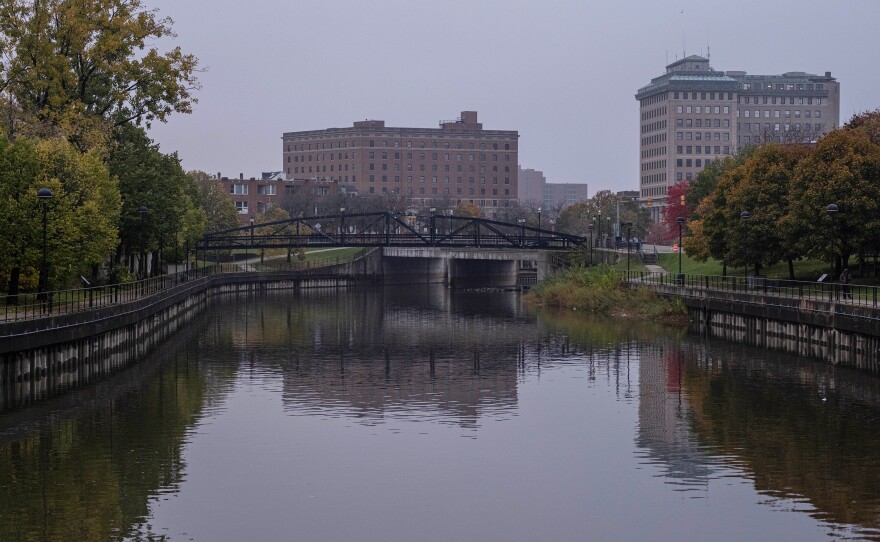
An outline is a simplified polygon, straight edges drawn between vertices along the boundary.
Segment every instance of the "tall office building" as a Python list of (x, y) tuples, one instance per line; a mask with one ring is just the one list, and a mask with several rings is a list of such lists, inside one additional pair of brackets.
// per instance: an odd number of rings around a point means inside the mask
[(472, 204), (481, 208), (488, 216), (517, 200), (518, 148), (518, 131), (484, 130), (475, 111), (464, 111), (457, 120), (440, 121), (439, 128), (404, 128), (386, 127), (383, 120), (369, 120), (354, 122), (352, 127), (283, 133), (282, 150), (283, 167), (288, 178), (309, 178), (328, 179), (355, 186), (360, 195), (401, 194), (410, 205), (426, 207), (441, 204)]
[(585, 201), (589, 199), (588, 192), (588, 185), (585, 183), (545, 183), (544, 189), (543, 202), (546, 208), (549, 209), (557, 205), (565, 207), (569, 206), (580, 201)]
[(518, 171), (518, 197), (520, 202), (542, 202), (544, 197), (544, 188), (546, 184), (546, 179), (543, 171), (532, 169), (524, 169), (520, 167)]
[(740, 146), (773, 141), (790, 143), (815, 141), (818, 137), (839, 126), (839, 84), (829, 71), (820, 76), (797, 71), (778, 75), (750, 75), (742, 71), (715, 72), (708, 59), (700, 56), (688, 56), (667, 66), (664, 74), (654, 79), (635, 94), (640, 106), (640, 195), (643, 205), (651, 198), (653, 219), (659, 220), (659, 209), (664, 206), (667, 188), (683, 180), (691, 180), (712, 161), (734, 153)]

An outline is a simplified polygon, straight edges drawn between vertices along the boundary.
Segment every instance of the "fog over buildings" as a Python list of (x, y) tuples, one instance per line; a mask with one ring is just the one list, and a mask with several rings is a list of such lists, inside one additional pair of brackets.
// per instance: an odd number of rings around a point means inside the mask
[(283, 133), (349, 126), (354, 119), (383, 119), (391, 126), (430, 127), (458, 111), (478, 111), (485, 126), (519, 132), (519, 166), (544, 172), (548, 182), (588, 182), (591, 194), (603, 189), (632, 191), (640, 186), (639, 105), (633, 94), (667, 65), (688, 55), (711, 56), (712, 65), (759, 74), (832, 72), (841, 85), (840, 120), (879, 106), (880, 71), (872, 69), (874, 52), (880, 49), (880, 36), (873, 27), (880, 18), (880, 1), (864, 0), (830, 3), (813, 0), (745, 1), (733, 3), (708, 3), (691, 0), (618, 2), (462, 0), (428, 3), (394, 0), (297, 3), (269, 0), (248, 4), (202, 0), (146, 0), (146, 5), (173, 19), (177, 38), (160, 45), (165, 49), (177, 46), (198, 56), (204, 69), (193, 115), (173, 115), (168, 123), (155, 125), (150, 132), (164, 152), (178, 152), (184, 168), (251, 176), (283, 169), (279, 147)]

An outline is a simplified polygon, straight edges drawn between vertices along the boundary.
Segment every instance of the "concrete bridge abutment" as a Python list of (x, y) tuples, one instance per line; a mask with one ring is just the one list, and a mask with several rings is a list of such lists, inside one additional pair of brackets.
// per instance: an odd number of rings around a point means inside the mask
[(414, 247), (384, 247), (382, 251), (383, 283), (390, 284), (442, 283), (456, 288), (494, 287), (498, 288), (513, 287), (517, 286), (521, 268), (525, 268), (537, 273), (537, 280), (542, 280), (550, 274), (550, 253), (544, 251), (516, 249), (484, 250), (476, 248)]

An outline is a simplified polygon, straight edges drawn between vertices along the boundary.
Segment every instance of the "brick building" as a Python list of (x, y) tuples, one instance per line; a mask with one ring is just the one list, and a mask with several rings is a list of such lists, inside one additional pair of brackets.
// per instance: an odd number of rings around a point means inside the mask
[(309, 209), (306, 214), (322, 214), (330, 211), (322, 202), (332, 199), (339, 191), (338, 182), (327, 179), (287, 179), (283, 172), (270, 172), (262, 174), (261, 178), (252, 177), (246, 180), (241, 173), (237, 179), (224, 177), (218, 173), (217, 181), (231, 197), (239, 214), (240, 225), (248, 225), (250, 220), (274, 206), (286, 207), (290, 200), (296, 199), (299, 204), (308, 203)]
[(369, 120), (354, 122), (352, 127), (284, 133), (282, 137), (282, 160), (286, 177), (325, 179), (354, 186), (361, 196), (388, 194), (403, 196), (409, 205), (425, 207), (436, 205), (472, 204), (481, 208), (488, 217), (517, 199), (518, 151), (518, 132), (506, 130), (484, 130), (475, 111), (463, 111), (459, 119), (439, 122), (439, 128), (408, 128), (386, 127), (383, 120)]

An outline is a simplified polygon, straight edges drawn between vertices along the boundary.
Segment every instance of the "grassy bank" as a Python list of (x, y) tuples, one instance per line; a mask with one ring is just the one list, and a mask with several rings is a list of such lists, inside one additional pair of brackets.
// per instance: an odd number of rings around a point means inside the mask
[[(814, 281), (821, 275), (829, 272), (830, 264), (826, 262), (811, 260), (796, 260), (794, 264), (795, 280)], [(682, 272), (686, 274), (715, 275), (722, 275), (723, 265), (718, 261), (710, 258), (705, 263), (692, 260), (685, 252), (682, 256)], [(762, 275), (775, 279), (789, 279), (789, 271), (787, 262), (781, 262), (771, 266), (764, 266), (761, 270)], [(678, 253), (660, 253), (658, 264), (670, 273), (678, 273)], [(742, 276), (744, 272), (743, 266), (735, 267), (728, 266), (727, 271), (728, 275)], [(871, 283), (871, 277), (865, 277), (862, 281), (860, 276), (859, 283)], [(853, 270), (858, 268), (854, 265), (849, 269)]]
[(677, 322), (686, 321), (687, 315), (683, 304), (678, 300), (668, 300), (645, 288), (630, 288), (625, 285), (620, 274), (610, 267), (600, 266), (591, 268), (576, 267), (536, 285), (526, 297), (526, 301), (536, 304), (576, 311), (622, 318)]

